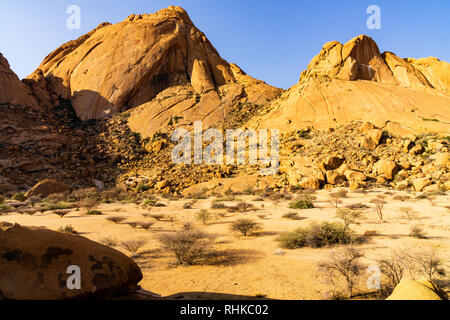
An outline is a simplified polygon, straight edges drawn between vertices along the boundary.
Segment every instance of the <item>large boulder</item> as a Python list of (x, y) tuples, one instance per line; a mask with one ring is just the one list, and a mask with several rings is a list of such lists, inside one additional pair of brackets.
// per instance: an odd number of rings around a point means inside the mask
[(62, 183), (50, 179), (46, 179), (44, 180), (43, 180), (38, 183), (28, 191), (25, 195), (27, 197), (33, 196), (37, 196), (46, 197), (51, 194), (60, 193), (70, 192), (71, 191), (70, 187), (69, 187)]
[(399, 168), (396, 162), (391, 160), (381, 160), (374, 164), (374, 172), (379, 175), (383, 175), (386, 179), (391, 180), (392, 180), (399, 170)]
[[(0, 223), (0, 299), (27, 300), (49, 300), (95, 298), (107, 298), (117, 294), (124, 294), (137, 289), (142, 276), (141, 270), (132, 260), (120, 252), (82, 237), (35, 227), (23, 227), (17, 224)], [(69, 289), (67, 282), (71, 283), (72, 270), (68, 273), (69, 266), (76, 266), (80, 268), (81, 280), (81, 289)]]
[(397, 286), (392, 293), (386, 300), (443, 300), (436, 292), (433, 285), (429, 281), (423, 280), (418, 281), (409, 279), (403, 279)]

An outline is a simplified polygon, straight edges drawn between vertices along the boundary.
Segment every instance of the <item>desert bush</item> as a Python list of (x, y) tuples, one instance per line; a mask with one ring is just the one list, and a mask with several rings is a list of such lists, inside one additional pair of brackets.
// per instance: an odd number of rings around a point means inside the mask
[(284, 214), (282, 217), (286, 219), (295, 220), (300, 220), (301, 218), (298, 214), (297, 212), (291, 212)]
[(226, 209), (227, 207), (224, 203), (216, 201), (213, 201), (211, 204), (211, 209)]
[(320, 224), (313, 224), (307, 228), (299, 228), (291, 232), (287, 232), (280, 235), (278, 239), (283, 247), (289, 249), (294, 249), (307, 246), (317, 248), (338, 244), (349, 244), (356, 240), (357, 240), (353, 235), (352, 231), (342, 223), (336, 223), (324, 222)]
[(141, 213), (141, 214), (144, 218), (148, 218), (152, 216), (151, 215), (150, 213)]
[(203, 209), (196, 213), (196, 219), (201, 222), (205, 225), (207, 225), (209, 221), (212, 217), (212, 215), (205, 209)]
[(151, 214), (151, 217), (156, 220), (159, 221), (164, 220), (162, 219), (166, 218), (166, 215), (162, 214)]
[(107, 220), (114, 223), (114, 224), (118, 224), (126, 220), (126, 218), (121, 216), (111, 216), (106, 218)]
[(184, 209), (192, 209), (192, 208), (195, 203), (195, 201), (191, 201), (184, 203), (183, 208)]
[(65, 193), (54, 193), (56, 194), (52, 194), (48, 195), (45, 199), (45, 203), (46, 202), (54, 204), (61, 202), (66, 202), (68, 198), (68, 195)]
[(338, 208), (339, 204), (343, 203), (342, 202), (342, 199), (347, 197), (347, 191), (343, 190), (337, 190), (339, 191), (331, 192), (329, 194), (330, 200), (333, 205), (337, 208)]
[(159, 237), (159, 241), (161, 242), (164, 248), (172, 252), (180, 265), (193, 265), (199, 262), (199, 260), (204, 259), (209, 252), (212, 245), (212, 240), (211, 236), (203, 232), (196, 230), (184, 230), (173, 233), (164, 234)]
[(3, 203), (0, 203), (0, 214), (3, 214), (8, 213), (11, 208), (7, 205)]
[(307, 200), (301, 199), (299, 199), (289, 204), (289, 208), (294, 209), (307, 209), (314, 208), (314, 207), (313, 203)]
[(39, 204), (42, 200), (41, 197), (37, 196), (30, 196), (28, 199), (28, 200), (32, 206), (33, 208), (38, 202)]
[(294, 231), (290, 232), (285, 232), (280, 235), (278, 239), (278, 241), (280, 241), (282, 247), (288, 249), (294, 249), (301, 248), (307, 246), (307, 242), (308, 230), (304, 228), (299, 228)]
[(336, 212), (336, 217), (342, 220), (346, 229), (352, 224), (356, 223), (360, 220), (362, 216), (362, 212), (358, 210), (354, 210), (346, 208), (338, 208)]
[(126, 223), (132, 228), (135, 229), (139, 226), (139, 223), (137, 222), (130, 222)]
[(257, 217), (261, 219), (264, 219), (268, 216), (265, 214), (258, 214)]
[(27, 198), (25, 197), (24, 193), (17, 193), (13, 195), (12, 199), (16, 201), (22, 202), (26, 201)]
[(52, 212), (62, 218), (71, 212), (69, 211), (71, 210), (56, 210)]
[(39, 208), (42, 212), (48, 211), (61, 210), (70, 209), (74, 208), (74, 205), (71, 203), (63, 202), (59, 202), (57, 203), (49, 203)]
[(260, 224), (249, 219), (240, 219), (233, 222), (232, 223), (231, 228), (233, 231), (237, 231), (241, 233), (243, 236), (247, 236), (252, 234), (258, 230), (260, 229)]
[(414, 279), (425, 278), (429, 281), (434, 284), (438, 283), (439, 277), (446, 276), (444, 268), (444, 261), (439, 255), (435, 249), (428, 250), (426, 249), (420, 249), (415, 251), (407, 253), (407, 258), (410, 264), (410, 273)]
[(154, 222), (143, 222), (139, 223), (139, 225), (140, 226), (145, 230), (149, 230), (154, 224)]
[(374, 208), (375, 212), (377, 215), (380, 221), (383, 221), (384, 219), (383, 212), (385, 204), (387, 204), (387, 202), (379, 199), (374, 199), (370, 202), (374, 204)]
[(423, 228), (424, 227), (418, 226), (420, 225), (415, 225), (410, 228), (410, 234), (408, 234), (412, 237), (420, 239), (426, 239), (426, 234)]
[(416, 212), (411, 209), (413, 208), (407, 207), (404, 207), (400, 208), (400, 211), (404, 212), (407, 218), (407, 219), (411, 221), (416, 219), (417, 218), (417, 214)]
[(393, 200), (401, 201), (403, 202), (407, 200), (410, 200), (411, 198), (410, 196), (406, 195), (397, 195), (393, 197)]
[(86, 215), (90, 215), (92, 216), (99, 215), (103, 215), (103, 212), (102, 212), (98, 210), (90, 210), (86, 212)]
[(113, 247), (117, 246), (117, 244), (118, 244), (116, 239), (112, 237), (105, 237), (101, 239), (100, 239), (99, 243), (100, 243), (106, 246)]
[(186, 222), (182, 224), (182, 230), (185, 231), (189, 231), (193, 230), (193, 226), (191, 222)]
[(369, 208), (369, 206), (365, 204), (361, 203), (353, 203), (355, 204), (350, 204), (345, 206), (345, 208), (356, 210), (354, 209), (365, 209)]
[(379, 266), (382, 273), (386, 277), (386, 282), (383, 282), (381, 287), (380, 292), (384, 298), (390, 295), (394, 289), (400, 282), (408, 270), (409, 266), (406, 259), (405, 254), (401, 251), (397, 251), (392, 254), (388, 257), (382, 258), (376, 261)]
[(121, 247), (129, 251), (133, 256), (137, 255), (138, 252), (140, 248), (144, 246), (146, 243), (146, 241), (142, 240), (127, 240), (129, 241), (125, 241), (121, 242)]
[(58, 228), (60, 229), (57, 229), (61, 232), (75, 235), (79, 233), (74, 229), (72, 225), (67, 225), (63, 227)]
[(339, 292), (338, 289), (341, 283), (344, 281), (348, 297), (353, 297), (353, 290), (364, 270), (364, 266), (360, 260), (363, 256), (362, 252), (352, 247), (347, 247), (338, 252), (333, 251), (327, 260), (319, 264), (319, 271), (324, 275), (326, 280), (333, 286), (335, 292)]
[(89, 213), (98, 203), (97, 199), (93, 198), (84, 198), (86, 199), (79, 200), (77, 203), (77, 207), (86, 209), (86, 214), (90, 214)]

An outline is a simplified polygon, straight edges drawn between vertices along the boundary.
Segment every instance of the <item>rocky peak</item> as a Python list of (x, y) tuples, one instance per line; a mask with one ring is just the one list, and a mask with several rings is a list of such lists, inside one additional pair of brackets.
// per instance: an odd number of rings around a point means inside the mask
[(23, 84), (19, 79), (15, 73), (10, 69), (10, 66), (6, 58), (0, 53), (0, 103), (7, 103), (25, 106), (30, 107), (37, 108), (37, 104), (28, 87)]
[[(172, 6), (152, 14), (132, 15), (119, 24), (103, 24), (83, 37), (65, 44), (46, 57), (37, 71), (27, 79), (31, 80), (44, 78), (46, 83), (39, 86), (39, 88), (46, 87), (49, 95), (71, 100), (74, 110), (81, 119), (100, 119), (150, 102), (163, 90), (176, 86), (190, 86), (195, 94), (203, 95), (216, 90), (220, 86), (237, 83), (229, 64), (221, 58), (215, 49), (202, 32), (195, 27), (184, 9)], [(201, 113), (207, 113), (218, 106), (215, 105)], [(52, 100), (45, 97), (40, 99), (46, 101)]]

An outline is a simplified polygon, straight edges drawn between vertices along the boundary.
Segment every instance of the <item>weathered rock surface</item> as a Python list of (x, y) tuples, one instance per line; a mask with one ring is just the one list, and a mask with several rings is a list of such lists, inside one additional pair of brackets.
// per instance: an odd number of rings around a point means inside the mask
[[(130, 123), (133, 130), (148, 136), (169, 124), (191, 122), (197, 120), (203, 120), (207, 126), (223, 119), (237, 102), (247, 102), (257, 104), (263, 104), (272, 99), (280, 90), (267, 85), (246, 75), (238, 68), (227, 63), (218, 53), (202, 32), (195, 27), (188, 15), (182, 8), (172, 6), (152, 14), (132, 15), (120, 23), (112, 25), (107, 23), (102, 24), (94, 30), (78, 39), (65, 44), (46, 57), (36, 72), (29, 77), (34, 83), (45, 80), (43, 85), (49, 89), (49, 94), (60, 96), (71, 101), (75, 111), (81, 119), (101, 119), (115, 113), (142, 106), (131, 115)], [(41, 97), (40, 101), (51, 101), (51, 98)]]
[[(369, 37), (362, 35), (344, 44), (335, 41), (325, 44), (321, 52), (312, 60), (307, 69), (301, 75), (299, 83), (285, 92), (277, 99), (271, 102), (264, 114), (251, 120), (249, 127), (278, 128), (284, 131), (303, 129), (311, 126), (323, 130), (347, 124), (355, 120), (370, 121), (379, 128), (398, 135), (415, 134), (426, 132), (449, 134), (448, 124), (450, 120), (448, 111), (450, 107), (449, 84), (450, 75), (449, 64), (432, 58), (415, 60), (411, 59), (401, 59), (394, 54), (388, 52), (381, 54), (375, 42)], [(367, 137), (359, 143), (369, 149), (374, 149), (376, 143)]]
[(423, 280), (418, 281), (409, 279), (404, 279), (397, 285), (392, 294), (385, 300), (443, 300), (433, 289), (433, 285), (427, 281)]
[[(117, 294), (121, 294), (136, 290), (139, 282), (142, 278), (142, 274), (138, 266), (129, 258), (120, 252), (89, 240), (83, 237), (70, 235), (45, 229), (23, 227), (17, 224), (0, 223), (0, 298), (18, 300), (49, 300), (95, 298), (107, 298)], [(81, 289), (70, 290), (67, 286), (67, 281), (71, 274), (67, 273), (68, 266), (77, 265), (81, 272)]]
[(49, 195), (57, 193), (64, 193), (69, 192), (71, 191), (70, 187), (69, 187), (62, 183), (50, 179), (46, 179), (44, 180), (43, 180), (38, 183), (28, 191), (25, 195), (26, 197), (35, 196), (47, 197)]
[(0, 52), (0, 104), (7, 103), (37, 108), (37, 101), (33, 96), (30, 89), (26, 85), (21, 82), (15, 73), (11, 70), (8, 62), (4, 56)]

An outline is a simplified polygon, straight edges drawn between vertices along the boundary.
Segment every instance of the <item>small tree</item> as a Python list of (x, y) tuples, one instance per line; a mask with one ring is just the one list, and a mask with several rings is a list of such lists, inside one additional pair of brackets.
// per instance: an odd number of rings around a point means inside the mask
[(396, 251), (391, 256), (377, 260), (379, 266), (381, 271), (385, 275), (387, 282), (381, 289), (383, 296), (389, 296), (397, 285), (398, 285), (404, 276), (409, 267), (406, 258), (405, 253), (401, 251)]
[(196, 213), (196, 219), (201, 222), (206, 226), (211, 218), (211, 214), (205, 209), (203, 209)]
[(347, 247), (340, 252), (332, 252), (328, 260), (323, 262), (319, 266), (319, 270), (324, 273), (326, 277), (333, 285), (337, 285), (340, 281), (338, 280), (343, 279), (345, 282), (349, 298), (353, 296), (353, 290), (365, 266), (359, 260), (364, 256), (360, 251), (352, 247)]
[(387, 204), (387, 202), (383, 200), (379, 199), (375, 199), (370, 202), (374, 203), (374, 209), (378, 217), (379, 217), (380, 221), (383, 221), (384, 219), (383, 212), (385, 204)]
[(350, 225), (356, 223), (362, 216), (362, 212), (358, 210), (353, 210), (345, 208), (338, 208), (336, 212), (336, 217), (342, 220), (343, 220), (344, 226), (345, 226), (344, 231), (346, 231)]
[(231, 228), (233, 231), (237, 231), (241, 233), (243, 236), (247, 236), (253, 233), (259, 229), (260, 229), (260, 224), (249, 219), (240, 219), (233, 222)]
[(331, 203), (337, 208), (338, 208), (339, 204), (343, 203), (342, 202), (342, 198), (344, 198), (347, 196), (347, 192), (344, 190), (337, 190), (339, 191), (332, 192), (329, 194)]

